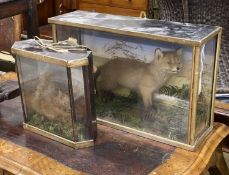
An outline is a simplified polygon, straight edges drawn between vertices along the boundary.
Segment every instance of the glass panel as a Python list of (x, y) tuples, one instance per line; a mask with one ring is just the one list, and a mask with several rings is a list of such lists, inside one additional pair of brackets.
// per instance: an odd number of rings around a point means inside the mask
[(216, 45), (216, 39), (214, 38), (201, 48), (200, 70), (199, 87), (198, 94), (196, 118), (196, 134), (195, 132), (196, 138), (210, 126), (211, 113), (214, 111), (211, 111), (212, 103), (211, 104), (212, 97), (214, 70), (215, 59)]
[(70, 37), (76, 38), (80, 44), (80, 36), (81, 38), (80, 29), (78, 28), (74, 28), (74, 29), (73, 31), (71, 27), (69, 27), (60, 25), (56, 25), (56, 31), (57, 41), (61, 41), (66, 40)]
[(189, 96), (191, 75), (192, 57), (192, 48), (165, 42), (160, 42), (146, 39), (90, 30), (81, 30), (69, 27), (57, 26), (57, 39), (62, 40), (67, 39), (61, 35), (61, 30), (70, 34), (68, 36), (75, 37), (80, 40), (82, 44), (88, 46), (93, 52), (93, 56), (97, 93), (95, 99), (97, 117), (104, 120), (129, 127), (155, 135), (186, 143), (187, 143), (187, 137), (189, 109)]
[(24, 101), (26, 110), (27, 119), (26, 123), (52, 133), (68, 139), (73, 140), (73, 135), (70, 106), (69, 97), (68, 84), (67, 79), (66, 68), (26, 58), (19, 58), (20, 70), (20, 82), (22, 86), (23, 96)]
[(75, 108), (74, 106), (75, 112), (76, 123), (75, 125), (77, 128), (78, 141), (82, 141), (90, 139), (89, 133), (88, 122), (90, 122), (88, 118), (85, 97), (84, 83), (83, 74), (82, 68), (74, 68), (72, 69), (71, 70), (72, 80), (73, 94), (74, 98), (74, 102)]

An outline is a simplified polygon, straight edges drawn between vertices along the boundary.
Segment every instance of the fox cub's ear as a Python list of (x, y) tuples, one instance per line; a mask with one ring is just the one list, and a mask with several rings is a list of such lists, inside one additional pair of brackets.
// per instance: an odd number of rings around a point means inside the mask
[(180, 48), (176, 50), (177, 55), (180, 56), (181, 56), (183, 52), (183, 48)]
[(158, 49), (155, 49), (155, 51), (154, 55), (155, 59), (159, 60), (159, 59), (163, 57), (163, 54), (160, 48), (156, 48)]

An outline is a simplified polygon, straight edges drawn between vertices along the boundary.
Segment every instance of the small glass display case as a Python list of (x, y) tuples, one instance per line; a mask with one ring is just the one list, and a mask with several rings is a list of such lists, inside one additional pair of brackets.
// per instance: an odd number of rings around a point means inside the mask
[(53, 27), (53, 36), (55, 41), (61, 41), (71, 37), (77, 38), (79, 43), (87, 46), (92, 50), (95, 69), (94, 73), (96, 90), (95, 103), (97, 121), (101, 124), (103, 124), (162, 142), (191, 150), (195, 149), (206, 137), (213, 127), (214, 105), (215, 89), (217, 69), (220, 48), (221, 36), (221, 27), (204, 25), (199, 24), (197, 25), (185, 23), (169, 22), (157, 20), (143, 19), (134, 17), (120, 16), (82, 11), (73, 12), (50, 18), (49, 21)]
[(50, 48), (46, 48), (46, 46), (52, 44), (52, 41), (43, 40), (41, 43), (45, 43), (45, 48), (39, 44), (40, 43), (33, 39), (23, 41), (15, 42), (11, 49), (16, 58), (17, 71), (20, 84), (24, 114), (24, 120), (23, 127), (29, 130), (75, 148), (79, 148), (91, 146), (94, 144), (94, 139), (96, 135), (96, 121), (94, 108), (92, 67), (93, 67), (91, 51), (85, 49), (64, 51), (64, 49), (60, 52)]

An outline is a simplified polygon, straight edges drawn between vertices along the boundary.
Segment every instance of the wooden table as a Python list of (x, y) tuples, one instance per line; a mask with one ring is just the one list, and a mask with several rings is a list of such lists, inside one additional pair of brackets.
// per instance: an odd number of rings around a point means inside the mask
[(206, 141), (194, 152), (188, 151), (140, 137), (121, 131), (98, 125), (98, 138), (96, 142), (96, 146), (90, 148), (75, 150), (69, 147), (48, 139), (22, 129), (22, 112), (20, 98), (11, 100), (0, 103), (0, 168), (16, 174), (27, 175), (38, 175), (42, 174), (53, 175), (65, 175), (82, 174), (86, 173), (99, 175), (104, 174), (108, 175), (137, 174), (168, 175), (191, 174), (191, 175), (204, 174), (209, 167), (212, 175), (216, 175), (216, 167), (225, 175), (229, 174), (225, 161), (222, 154), (221, 143), (224, 138), (229, 134), (229, 130), (227, 126), (219, 123), (215, 123), (213, 132), (208, 137)]
[(229, 126), (229, 103), (225, 103), (221, 101), (217, 100), (215, 104), (215, 114), (217, 118), (215, 119), (217, 120), (223, 123), (224, 123)]
[[(94, 147), (83, 149), (75, 150), (69, 147), (38, 135), (22, 129), (23, 117), (20, 98), (19, 97), (12, 100), (0, 103), (0, 175), (5, 174), (4, 169), (14, 174), (27, 175), (76, 175), (88, 173), (98, 175), (127, 175), (125, 174), (138, 175), (148, 174), (157, 175), (179, 175), (184, 174), (189, 175), (196, 175), (200, 174), (205, 175), (208, 169), (212, 175), (218, 175), (218, 170), (224, 175), (229, 175), (229, 172), (222, 153), (222, 141), (229, 133), (229, 128), (225, 125), (215, 122), (213, 131), (207, 138), (205, 142), (194, 152), (188, 151), (144, 138), (140, 137), (121, 131), (100, 125), (98, 127), (98, 137)], [(16, 79), (14, 72), (0, 77), (0, 81), (12, 79)]]
[[(100, 174), (112, 175), (133, 174), (172, 175), (189, 174), (194, 175), (201, 174), (205, 175), (209, 168), (211, 175), (217, 175), (218, 171), (225, 175), (229, 175), (228, 169), (222, 154), (221, 144), (223, 139), (229, 134), (229, 130), (227, 126), (219, 123), (215, 123), (213, 132), (208, 137), (204, 143), (194, 152), (188, 151), (140, 137), (121, 131), (100, 125), (98, 127), (98, 137), (95, 147), (77, 150), (30, 132), (23, 130), (22, 125), (23, 119), (20, 98), (0, 103), (0, 175), (5, 174), (5, 169), (13, 174), (30, 175), (38, 175), (42, 174), (53, 175), (62, 175), (85, 174), (85, 173), (102, 175)], [(1, 76), (0, 82), (6, 79), (16, 79), (14, 72)]]
[[(222, 123), (223, 123), (228, 126), (229, 126), (229, 103), (226, 103), (222, 101), (217, 100), (215, 104), (215, 121)], [(227, 136), (224, 140), (223, 146), (223, 150), (228, 153), (229, 153), (229, 136)]]

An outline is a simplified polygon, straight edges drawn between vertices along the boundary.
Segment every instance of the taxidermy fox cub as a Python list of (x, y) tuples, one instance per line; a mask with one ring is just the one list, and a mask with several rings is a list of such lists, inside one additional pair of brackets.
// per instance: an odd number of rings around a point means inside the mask
[(181, 62), (182, 48), (175, 51), (169, 52), (162, 52), (158, 47), (154, 54), (154, 59), (149, 63), (145, 63), (137, 60), (123, 59), (119, 58), (111, 60), (106, 63), (99, 68), (99, 75), (96, 83), (98, 92), (105, 91), (110, 91), (115, 89), (119, 87), (123, 87), (128, 88), (135, 91), (141, 95), (146, 110), (152, 103), (152, 94), (164, 85), (171, 76), (171, 73), (176, 73), (180, 70), (182, 66)]

